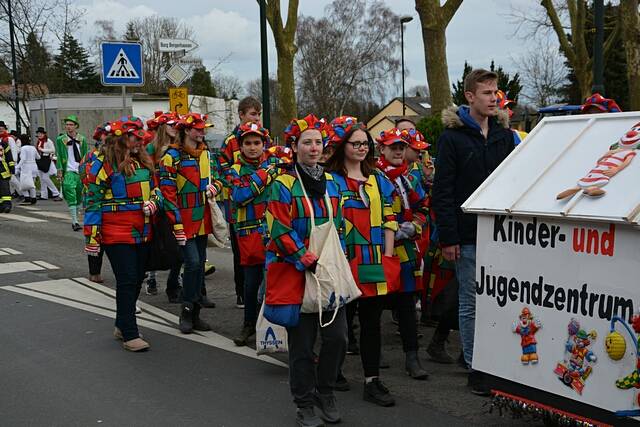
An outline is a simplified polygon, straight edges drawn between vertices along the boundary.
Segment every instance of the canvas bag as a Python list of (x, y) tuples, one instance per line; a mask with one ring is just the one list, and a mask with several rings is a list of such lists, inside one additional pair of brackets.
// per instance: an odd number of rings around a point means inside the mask
[[(333, 208), (326, 191), (324, 197), (329, 220), (325, 223), (316, 227), (313, 205), (308, 196), (299, 173), (296, 168), (296, 173), (302, 189), (305, 201), (309, 207), (311, 223), (311, 227), (308, 250), (319, 256), (315, 273), (305, 271), (305, 289), (301, 309), (302, 313), (318, 313), (321, 328), (328, 326), (334, 321), (340, 307), (359, 297), (361, 293), (355, 282), (348, 262), (341, 245), (338, 233), (333, 223)], [(325, 325), (322, 321), (322, 312), (333, 310), (332, 318)]]
[(282, 353), (288, 352), (288, 335), (285, 327), (269, 322), (264, 315), (265, 305), (263, 304), (259, 313), (256, 325), (256, 353), (259, 355), (265, 354)]
[[(229, 235), (228, 226), (223, 214), (218, 205), (214, 197), (212, 200), (207, 198), (207, 200), (211, 216), (213, 233), (208, 236), (208, 242), (212, 243), (215, 247), (223, 248), (227, 247), (227, 242), (229, 242)], [(208, 184), (211, 184), (211, 174), (208, 175)], [(211, 153), (208, 152), (208, 157), (210, 162)]]

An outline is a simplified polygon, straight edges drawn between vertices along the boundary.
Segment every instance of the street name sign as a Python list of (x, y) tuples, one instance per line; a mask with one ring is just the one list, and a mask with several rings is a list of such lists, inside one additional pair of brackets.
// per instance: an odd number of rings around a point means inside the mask
[(160, 52), (171, 52), (190, 51), (195, 49), (199, 46), (196, 42), (186, 39), (167, 39), (163, 38), (158, 40), (158, 48)]

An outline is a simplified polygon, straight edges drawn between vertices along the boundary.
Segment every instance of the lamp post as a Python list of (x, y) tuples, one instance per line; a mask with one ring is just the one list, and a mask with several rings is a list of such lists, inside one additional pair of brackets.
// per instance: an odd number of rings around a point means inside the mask
[(7, 11), (9, 23), (9, 28), (10, 44), (12, 63), (12, 70), (13, 76), (12, 81), (15, 98), (14, 99), (15, 103), (16, 123), (16, 130), (20, 135), (21, 131), (20, 104), (18, 89), (18, 79), (16, 61), (14, 26), (12, 14), (12, 9), (11, 0), (7, 2)]
[(262, 98), (263, 124), (265, 128), (270, 129), (270, 103), (268, 61), (267, 38), (266, 0), (259, 0), (260, 12), (260, 27), (261, 49), (261, 71), (262, 93)]
[(599, 93), (604, 94), (603, 70), (603, 64), (604, 60), (603, 55), (604, 31), (604, 7), (603, 0), (594, 0), (594, 18), (595, 30), (593, 69), (593, 78), (592, 93), (598, 92)]
[(404, 117), (406, 111), (405, 96), (405, 76), (404, 53), (404, 24), (409, 22), (413, 20), (413, 17), (407, 15), (400, 17), (401, 35), (401, 55), (402, 77), (402, 112)]

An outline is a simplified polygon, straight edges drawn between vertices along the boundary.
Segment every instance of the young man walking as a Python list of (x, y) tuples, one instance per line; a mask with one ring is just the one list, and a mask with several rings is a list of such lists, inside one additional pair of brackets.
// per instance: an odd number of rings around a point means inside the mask
[(79, 207), (82, 201), (82, 197), (83, 185), (79, 173), (79, 168), (82, 158), (87, 154), (88, 150), (86, 139), (84, 136), (78, 133), (79, 122), (76, 115), (69, 115), (64, 119), (65, 133), (61, 133), (56, 139), (55, 148), (57, 159), (57, 172), (61, 185), (63, 196), (68, 205), (72, 221), (72, 230), (79, 231), (83, 228), (79, 225), (78, 214)]
[[(463, 213), (460, 207), (465, 201), (510, 153), (514, 148), (514, 136), (510, 129), (506, 112), (499, 111), (497, 103), (497, 74), (486, 70), (476, 69), (469, 73), (464, 81), (465, 96), (469, 105), (448, 108), (442, 115), (445, 129), (439, 139), (432, 198), (443, 256), (446, 260), (455, 262), (456, 273), (459, 284), (459, 323), (465, 364), (471, 369), (472, 363), (475, 320), (476, 246), (477, 215)], [(480, 373), (472, 370), (469, 374), (469, 385), (475, 394), (488, 395), (488, 390)]]

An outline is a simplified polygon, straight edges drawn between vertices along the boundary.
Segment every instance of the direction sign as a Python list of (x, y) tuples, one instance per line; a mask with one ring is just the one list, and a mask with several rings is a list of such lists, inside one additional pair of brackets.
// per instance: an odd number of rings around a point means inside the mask
[(177, 60), (180, 65), (182, 65), (190, 67), (195, 67), (202, 66), (202, 60), (201, 58), (189, 57), (185, 57), (187, 56), (180, 58)]
[(177, 64), (173, 64), (164, 74), (167, 79), (176, 86), (179, 86), (188, 78), (189, 74), (183, 67)]
[(160, 52), (169, 52), (190, 51), (195, 49), (199, 46), (196, 42), (186, 39), (168, 39), (162, 38), (158, 40), (158, 48)]
[(134, 86), (142, 86), (144, 82), (143, 66), (142, 45), (137, 42), (105, 42), (101, 43), (101, 79), (103, 85)]
[(182, 115), (187, 114), (189, 110), (188, 105), (188, 89), (185, 87), (179, 87), (175, 88), (169, 88), (169, 92), (170, 110)]

